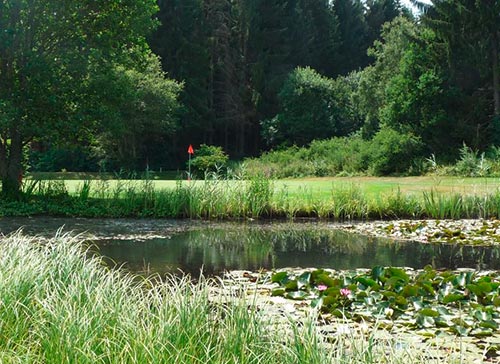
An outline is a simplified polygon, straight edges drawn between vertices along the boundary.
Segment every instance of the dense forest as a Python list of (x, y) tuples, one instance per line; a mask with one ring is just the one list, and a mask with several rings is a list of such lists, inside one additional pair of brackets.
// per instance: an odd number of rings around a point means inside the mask
[(402, 153), (389, 163), (397, 167), (379, 170), (379, 174), (405, 171), (411, 159), (432, 157), (447, 162), (455, 161), (464, 145), (476, 151), (494, 150), (500, 142), (500, 93), (499, 88), (500, 0), (452, 0), (414, 1), (411, 11), (396, 0), (161, 0), (157, 2), (144, 0), (109, 1), (105, 7), (89, 1), (61, 3), (51, 0), (37, 2), (2, 0), (0, 8), (0, 174), (13, 176), (20, 171), (9, 169), (9, 159), (26, 159), (30, 170), (106, 170), (183, 169), (187, 158), (186, 150), (189, 143), (197, 148), (203, 144), (219, 146), (233, 159), (257, 156), (266, 151), (307, 146), (313, 141), (342, 137), (345, 145), (374, 141), (370, 147), (376, 155), (377, 146), (392, 145)]

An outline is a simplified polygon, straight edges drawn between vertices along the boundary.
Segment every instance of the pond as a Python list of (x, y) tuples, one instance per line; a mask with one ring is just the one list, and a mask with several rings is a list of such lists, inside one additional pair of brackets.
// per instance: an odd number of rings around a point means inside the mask
[(312, 222), (297, 223), (281, 222), (214, 223), (194, 221), (117, 219), (70, 219), (38, 217), (34, 218), (0, 218), (0, 232), (6, 235), (22, 227), (24, 235), (53, 236), (62, 225), (64, 232), (82, 233), (81, 237), (93, 243), (93, 249), (106, 257), (110, 265), (123, 265), (126, 269), (140, 273), (187, 273), (197, 276), (202, 269), (205, 275), (215, 275), (227, 270), (253, 270), (292, 267), (309, 267), (339, 269), (370, 268), (377, 265), (419, 268), (429, 265), (437, 269), (473, 268), (479, 270), (500, 269), (500, 247), (489, 247), (424, 244), (369, 237), (340, 230), (336, 224)]

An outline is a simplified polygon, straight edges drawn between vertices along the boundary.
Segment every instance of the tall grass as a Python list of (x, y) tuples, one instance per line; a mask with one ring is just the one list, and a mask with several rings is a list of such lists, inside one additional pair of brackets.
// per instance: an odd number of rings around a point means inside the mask
[(339, 187), (332, 186), (330, 194), (322, 196), (314, 193), (307, 186), (291, 194), (285, 184), (277, 190), (271, 180), (261, 177), (257, 177), (249, 180), (210, 179), (188, 183), (179, 181), (174, 188), (164, 189), (156, 189), (152, 180), (133, 181), (119, 180), (112, 183), (105, 180), (85, 180), (75, 193), (69, 194), (63, 181), (33, 181), (26, 184), (22, 201), (0, 201), (0, 216), (45, 214), (63, 216), (102, 217), (146, 217), (169, 218), (218, 219), (312, 217), (339, 220), (390, 219), (399, 218), (435, 218), (439, 219), (480, 218), (500, 217), (500, 191), (476, 195), (442, 193), (434, 190), (420, 194), (404, 194), (399, 190), (378, 195), (368, 194), (355, 184)]
[[(262, 364), (293, 363), (419, 363), (428, 362), (419, 350), (387, 351), (395, 346), (378, 343), (371, 338), (331, 338), (331, 343), (327, 346), (319, 333), (315, 319), (303, 322), (285, 321), (284, 326), (273, 323), (270, 316), (257, 310), (255, 306), (241, 298), (229, 298), (222, 293), (214, 295), (214, 282), (201, 279), (200, 284), (193, 284), (186, 278), (169, 278), (159, 281), (146, 278), (141, 279), (121, 272), (104, 268), (99, 259), (84, 252), (81, 245), (68, 236), (59, 236), (43, 244), (16, 234), (0, 242), (0, 363), (46, 364), (85, 363), (99, 364), (148, 363), (215, 363)], [(366, 355), (373, 352), (383, 355)]]

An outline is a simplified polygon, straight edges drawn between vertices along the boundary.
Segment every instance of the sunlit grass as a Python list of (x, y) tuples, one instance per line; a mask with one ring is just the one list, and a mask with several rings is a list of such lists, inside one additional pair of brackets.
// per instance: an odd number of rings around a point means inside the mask
[[(426, 177), (332, 177), (273, 180), (273, 184), (276, 193), (286, 187), (290, 195), (303, 196), (305, 192), (317, 198), (328, 196), (334, 188), (344, 188), (354, 185), (369, 196), (391, 193), (399, 190), (403, 193), (418, 194), (424, 191), (433, 190), (444, 193), (479, 194), (495, 192), (500, 188), (500, 178)], [(107, 179), (106, 182), (111, 190), (119, 184), (140, 187), (143, 182), (139, 180), (127, 180)], [(179, 181), (174, 180), (151, 180), (155, 190), (170, 189), (175, 188)], [(69, 193), (76, 193), (87, 180), (72, 179), (64, 181)], [(242, 182), (236, 180), (227, 182), (228, 188), (238, 188)], [(192, 185), (197, 186), (205, 181), (189, 181), (185, 180), (180, 182), (187, 186)], [(94, 185), (101, 182), (97, 180), (91, 180)]]

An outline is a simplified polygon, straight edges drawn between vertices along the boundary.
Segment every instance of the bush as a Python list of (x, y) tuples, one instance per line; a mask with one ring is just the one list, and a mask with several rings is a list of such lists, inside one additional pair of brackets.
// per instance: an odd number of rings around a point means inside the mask
[(385, 127), (376, 133), (374, 137), (369, 144), (367, 158), (369, 158), (369, 173), (375, 175), (385, 175), (397, 173), (403, 173), (407, 171), (411, 165), (414, 158), (419, 154), (422, 144), (419, 139), (411, 134), (406, 134), (398, 132), (390, 128)]
[(204, 177), (211, 173), (221, 173), (225, 174), (225, 170), (227, 166), (228, 160), (228, 156), (221, 147), (203, 144), (195, 152), (195, 157), (191, 161), (191, 172), (196, 176), (200, 177)]

